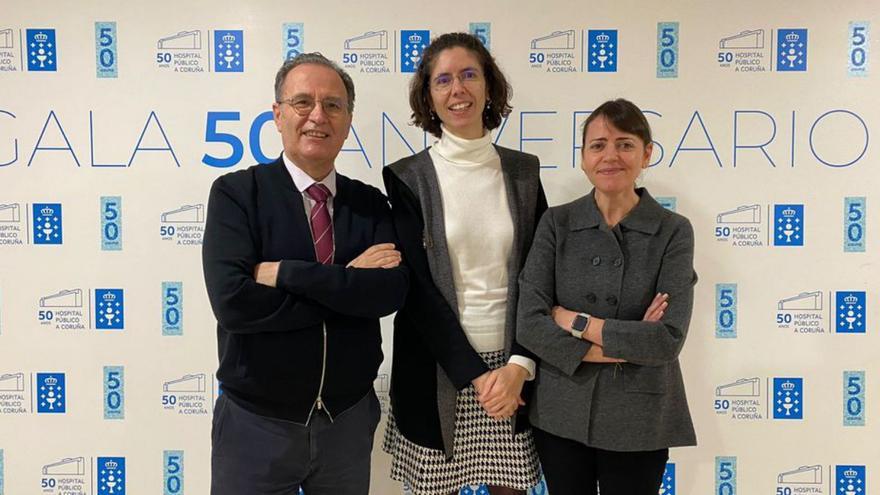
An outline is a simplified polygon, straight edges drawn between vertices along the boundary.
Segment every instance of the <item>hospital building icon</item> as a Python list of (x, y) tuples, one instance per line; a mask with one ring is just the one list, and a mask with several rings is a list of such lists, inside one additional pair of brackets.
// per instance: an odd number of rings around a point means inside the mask
[(18, 204), (13, 203), (11, 204), (0, 204), (0, 222), (5, 223), (16, 223), (20, 221), (20, 214), (21, 216), (20, 207)]
[(205, 209), (203, 204), (196, 204), (192, 205), (184, 205), (179, 208), (162, 213), (160, 218), (162, 223), (200, 223), (205, 221)]
[(19, 372), (17, 373), (12, 373), (0, 374), (0, 391), (5, 392), (24, 392), (24, 373)]
[(157, 48), (167, 50), (198, 50), (202, 49), (201, 31), (197, 30), (192, 30), (190, 31), (181, 31), (173, 35), (159, 39), (157, 43)]
[(764, 49), (765, 31), (762, 29), (743, 31), (735, 35), (730, 36), (720, 39), (719, 46), (720, 49)]
[(164, 382), (163, 387), (163, 392), (177, 392), (200, 393), (204, 393), (206, 390), (206, 376), (203, 372), (198, 374), (187, 374), (179, 378)]
[(716, 222), (720, 224), (757, 224), (761, 223), (761, 209), (759, 205), (756, 204), (752, 205), (745, 205), (736, 207), (736, 208), (719, 213), (716, 217)]
[(821, 465), (811, 465), (807, 466), (801, 466), (796, 469), (791, 470), (780, 473), (777, 477), (777, 482), (781, 484), (821, 484), (823, 477), (823, 470)]
[(812, 291), (810, 292), (802, 292), (796, 295), (779, 300), (777, 306), (777, 310), (800, 311), (821, 311), (823, 308), (823, 296), (821, 291)]
[(39, 298), (39, 306), (42, 308), (79, 308), (83, 306), (83, 293), (82, 289), (77, 288), (75, 289), (64, 289), (52, 294)]
[(42, 475), (59, 476), (85, 476), (85, 457), (74, 457), (72, 458), (64, 458), (58, 461), (42, 466)]
[(547, 35), (540, 37), (531, 40), (531, 49), (536, 50), (570, 50), (575, 48), (575, 30), (566, 30), (564, 31), (555, 31)]
[(716, 396), (723, 397), (760, 397), (760, 382), (759, 378), (755, 377), (753, 378), (742, 378), (730, 383), (724, 384), (716, 387)]
[(386, 50), (388, 47), (388, 34), (387, 30), (382, 30), (380, 31), (368, 31), (361, 35), (346, 39), (344, 42), (344, 48), (347, 50)]
[(0, 30), (0, 49), (10, 49), (14, 48), (14, 34), (12, 28), (8, 28)]

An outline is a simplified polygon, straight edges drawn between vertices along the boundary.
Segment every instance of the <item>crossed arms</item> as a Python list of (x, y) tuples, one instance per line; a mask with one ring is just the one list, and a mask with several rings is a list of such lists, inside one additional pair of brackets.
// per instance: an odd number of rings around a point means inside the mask
[(399, 267), (400, 255), (384, 241), (394, 241), (387, 204), (378, 204), (375, 232), (380, 245), (369, 248), (347, 266), (322, 264), (303, 260), (263, 260), (258, 246), (260, 241), (253, 224), (256, 220), (256, 208), (251, 202), (255, 193), (245, 184), (231, 181), (225, 176), (215, 181), (210, 193), (203, 248), (203, 266), (209, 298), (219, 324), (230, 333), (250, 333), (296, 331), (319, 324), (332, 312), (364, 318), (377, 318), (392, 313), (402, 305), (408, 282), (406, 268)]

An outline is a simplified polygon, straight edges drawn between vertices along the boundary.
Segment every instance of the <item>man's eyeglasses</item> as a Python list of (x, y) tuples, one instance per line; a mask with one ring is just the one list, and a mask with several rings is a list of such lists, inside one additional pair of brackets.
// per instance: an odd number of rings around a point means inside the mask
[(441, 92), (445, 92), (450, 90), (455, 79), (459, 80), (462, 85), (471, 85), (482, 81), (482, 74), (476, 69), (465, 69), (456, 75), (448, 74), (441, 74), (435, 77), (431, 82), (431, 89)]
[(316, 106), (320, 104), (324, 113), (331, 117), (336, 117), (347, 113), (347, 102), (338, 98), (327, 98), (320, 100), (315, 100), (310, 98), (300, 97), (278, 101), (278, 103), (285, 103), (291, 106), (294, 111), (300, 116), (304, 117), (310, 115)]

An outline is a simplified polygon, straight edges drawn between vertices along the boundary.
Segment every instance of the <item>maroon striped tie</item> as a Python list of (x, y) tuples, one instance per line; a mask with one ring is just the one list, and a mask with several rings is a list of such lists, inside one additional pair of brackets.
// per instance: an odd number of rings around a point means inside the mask
[(319, 263), (326, 264), (332, 263), (334, 251), (333, 231), (327, 201), (331, 195), (329, 190), (325, 185), (318, 183), (314, 183), (306, 189), (306, 192), (315, 203), (312, 208), (310, 214), (310, 219), (316, 256)]

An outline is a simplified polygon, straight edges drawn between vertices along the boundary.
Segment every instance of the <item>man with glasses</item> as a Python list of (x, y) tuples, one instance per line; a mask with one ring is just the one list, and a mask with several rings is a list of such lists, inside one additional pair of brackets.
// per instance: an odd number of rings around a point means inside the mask
[(338, 65), (317, 53), (306, 53), (285, 62), (275, 77), (274, 121), (282, 139), (283, 153), (275, 162), (220, 176), (211, 188), (203, 249), (203, 266), (209, 298), (218, 323), (219, 378), (222, 393), (215, 406), (212, 434), (212, 495), (295, 494), (300, 487), (309, 495), (368, 494), (371, 450), (380, 410), (373, 386), (382, 357), (379, 318), (402, 306), (409, 279), (395, 246), (390, 211), (385, 198), (377, 189), (337, 173), (333, 164), (349, 133), (355, 96), (352, 80)]

